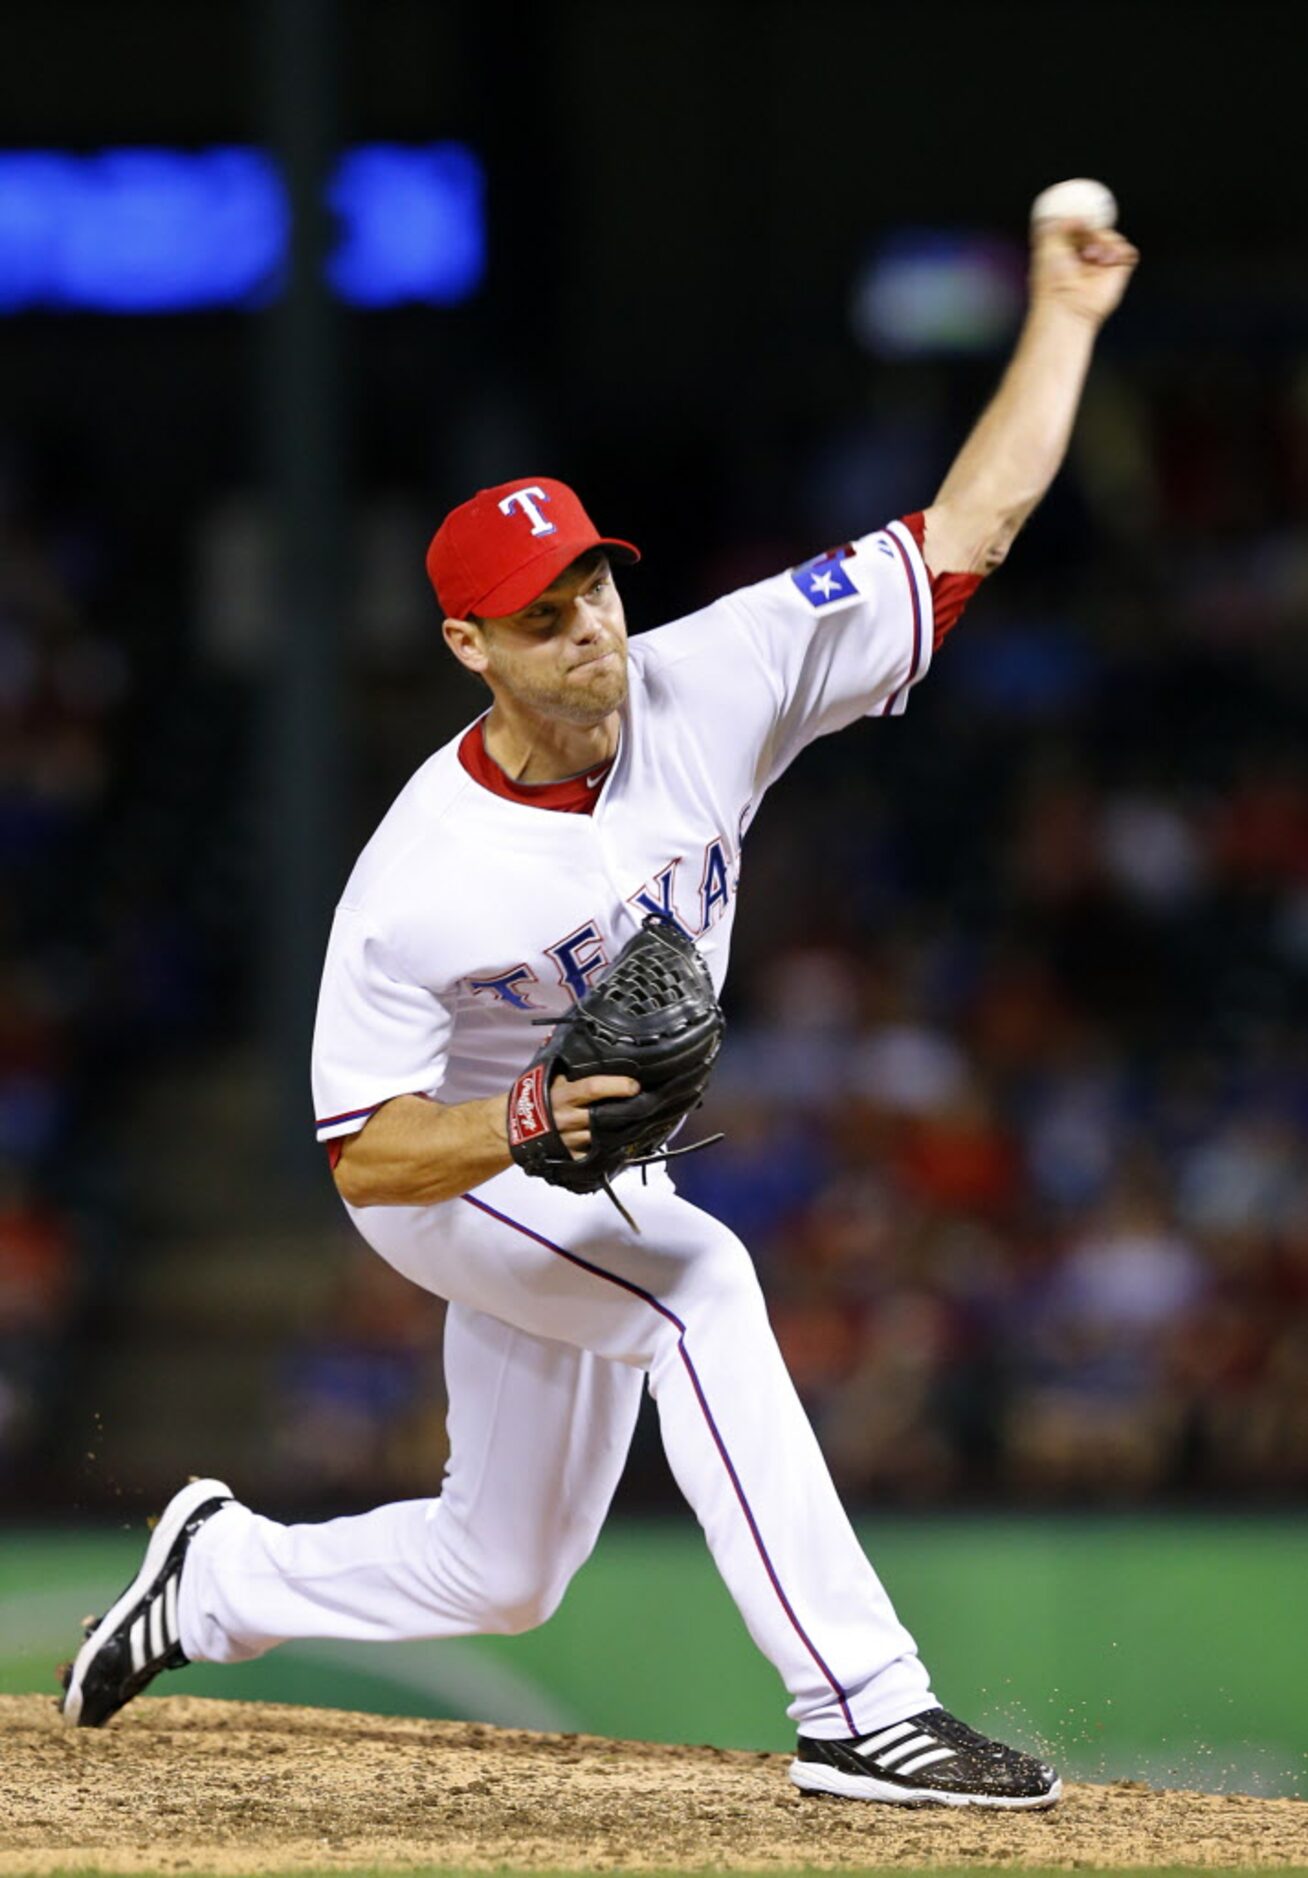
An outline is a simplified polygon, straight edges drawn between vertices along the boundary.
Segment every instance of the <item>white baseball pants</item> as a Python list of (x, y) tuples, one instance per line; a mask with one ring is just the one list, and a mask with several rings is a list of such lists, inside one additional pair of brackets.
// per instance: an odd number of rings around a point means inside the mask
[(432, 1208), (368, 1208), (353, 1217), (375, 1250), (417, 1284), (450, 1300), (445, 1349), (451, 1455), (440, 1495), (323, 1523), (284, 1526), (234, 1504), (210, 1519), (194, 1540), (180, 1584), (181, 1646), (192, 1660), (239, 1662), (292, 1638), (395, 1640), (523, 1631), (546, 1620), (595, 1544), (626, 1458), (645, 1376), (656, 1401), (667, 1458), (755, 1642), (776, 1667), (791, 1695), (789, 1713), (805, 1734), (834, 1737), (868, 1733), (930, 1706), (928, 1675), (850, 1526), (775, 1342), (749, 1253), (726, 1227), (678, 1197), (666, 1173), (622, 1176), (619, 1187), (642, 1230), (633, 1235), (605, 1195), (575, 1196), (510, 1169), (463, 1197)]

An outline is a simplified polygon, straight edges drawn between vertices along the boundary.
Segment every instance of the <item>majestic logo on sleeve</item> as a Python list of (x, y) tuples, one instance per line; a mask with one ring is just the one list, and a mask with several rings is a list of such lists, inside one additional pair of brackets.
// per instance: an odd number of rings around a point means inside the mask
[(557, 532), (557, 526), (546, 519), (538, 504), (548, 504), (550, 498), (539, 486), (531, 485), (513, 492), (496, 505), (504, 515), (509, 516), (519, 510), (530, 519), (532, 536), (545, 536)]
[(815, 610), (861, 597), (858, 588), (842, 564), (853, 552), (852, 546), (848, 544), (828, 551), (791, 571), (790, 577), (798, 592)]
[(537, 1064), (519, 1076), (512, 1089), (508, 1107), (508, 1133), (511, 1146), (518, 1146), (549, 1132), (544, 1087), (544, 1064)]

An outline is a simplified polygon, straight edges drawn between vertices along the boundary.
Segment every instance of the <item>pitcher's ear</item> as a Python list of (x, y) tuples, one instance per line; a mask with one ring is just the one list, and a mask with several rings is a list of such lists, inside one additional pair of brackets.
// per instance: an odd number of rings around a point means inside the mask
[(447, 618), (443, 621), (442, 632), (445, 642), (459, 662), (475, 674), (482, 674), (487, 669), (488, 661), (481, 621), (473, 619), (464, 620)]

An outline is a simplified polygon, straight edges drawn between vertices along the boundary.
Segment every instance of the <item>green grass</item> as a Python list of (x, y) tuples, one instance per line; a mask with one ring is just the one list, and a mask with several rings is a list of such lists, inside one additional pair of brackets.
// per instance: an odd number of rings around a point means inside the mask
[[(1308, 1519), (960, 1518), (861, 1520), (860, 1535), (930, 1665), (938, 1698), (978, 1726), (1048, 1750), (1072, 1779), (1138, 1778), (1173, 1787), (1308, 1796), (1302, 1692), (1308, 1680), (1308, 1636), (1302, 1622), (1303, 1585), (1308, 1582)], [(528, 1636), (407, 1645), (295, 1645), (235, 1670), (196, 1665), (158, 1686), (160, 1691), (584, 1730), (617, 1737), (781, 1750), (793, 1743), (776, 1674), (752, 1646), (690, 1520), (611, 1526), (551, 1623)], [(136, 1566), (141, 1534), (5, 1533), (0, 1548), (0, 1692), (53, 1691), (53, 1662), (72, 1653), (82, 1612), (101, 1608)]]

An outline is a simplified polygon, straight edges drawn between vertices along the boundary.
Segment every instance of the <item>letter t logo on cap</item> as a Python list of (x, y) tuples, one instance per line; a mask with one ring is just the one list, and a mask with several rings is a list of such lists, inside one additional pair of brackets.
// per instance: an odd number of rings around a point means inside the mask
[(511, 614), (535, 599), (578, 557), (600, 547), (620, 563), (639, 560), (637, 548), (619, 538), (600, 535), (574, 491), (559, 480), (543, 476), (526, 484), (510, 478), (477, 494), (447, 514), (428, 546), (426, 568), (446, 617), (462, 621), (476, 615), (494, 617)]
[(546, 520), (537, 504), (550, 502), (550, 498), (539, 485), (529, 485), (510, 494), (497, 504), (501, 512), (507, 517), (518, 509), (530, 518), (532, 536), (545, 536), (556, 532), (556, 525)]

